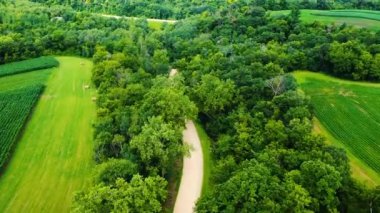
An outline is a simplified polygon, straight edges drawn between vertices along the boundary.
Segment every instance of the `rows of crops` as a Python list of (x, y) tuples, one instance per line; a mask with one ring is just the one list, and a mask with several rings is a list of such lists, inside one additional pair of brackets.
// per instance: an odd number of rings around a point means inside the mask
[(359, 18), (373, 20), (380, 21), (380, 12), (371, 11), (363, 10), (332, 10), (330, 11), (320, 11), (311, 13), (312, 15), (321, 16), (338, 17), (355, 18)]
[(31, 86), (38, 84), (43, 84), (49, 77), (52, 72), (53, 69), (48, 69), (46, 70), (42, 70), (15, 75), (0, 77), (0, 92), (4, 92), (12, 90), (19, 89), (26, 87)]
[(49, 68), (56, 67), (60, 64), (59, 63), (55, 58), (51, 57), (41, 57), (39, 58), (31, 59), (18, 62), (10, 63), (2, 65), (0, 65), (0, 77), (5, 76), (11, 75), (28, 72), (36, 70), (45, 69)]
[(363, 84), (359, 84), (334, 80), (332, 78), (328, 80), (315, 78), (312, 74), (301, 82), (301, 87), (310, 97), (316, 116), (324, 127), (330, 132), (332, 136), (342, 143), (346, 149), (376, 172), (380, 174), (380, 100), (377, 98), (380, 97), (380, 89), (379, 85)]
[(34, 86), (28, 87), (21, 89), (10, 91), (4, 92), (0, 92), (0, 125), (1, 123), (0, 132), (0, 167), (2, 167), (5, 162), (8, 158), (9, 152), (16, 140), (19, 132), (22, 128), (28, 116), (36, 102), (43, 89), (43, 85), (36, 85)]
[[(306, 23), (312, 23), (316, 21), (326, 24), (330, 24), (334, 23), (338, 25), (345, 24), (361, 28), (365, 28), (376, 31), (380, 30), (380, 11), (358, 10), (332, 10), (328, 11), (314, 10), (308, 10), (304, 9), (306, 10), (301, 10), (301, 20)], [(271, 16), (276, 16), (289, 15), (291, 10), (283, 10), (279, 11), (270, 11)]]

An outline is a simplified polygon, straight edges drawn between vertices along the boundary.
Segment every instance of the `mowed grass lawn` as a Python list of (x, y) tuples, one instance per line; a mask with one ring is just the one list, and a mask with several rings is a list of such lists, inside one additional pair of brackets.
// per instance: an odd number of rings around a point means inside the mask
[[(360, 10), (331, 10), (327, 11), (323, 10), (301, 10), (301, 20), (306, 23), (312, 23), (318, 21), (325, 24), (329, 24), (334, 23), (340, 25), (344, 23), (361, 28), (365, 27), (371, 30), (378, 31), (380, 30), (380, 11)], [(279, 11), (272, 11), (270, 12), (272, 16), (284, 15), (288, 15), (290, 12), (290, 10), (283, 10)]]
[(298, 82), (300, 87), (311, 99), (316, 118), (315, 124), (316, 130), (326, 136), (329, 142), (335, 145), (345, 148), (351, 161), (352, 170), (355, 177), (371, 185), (380, 185), (380, 84), (347, 81), (334, 78), (320, 73), (302, 72), (295, 72), (294, 75)]
[(94, 164), (92, 158), (93, 147), (92, 142), (92, 125), (95, 115), (95, 105), (90, 99), (96, 92), (83, 86), (90, 84), (92, 62), (86, 59), (71, 57), (57, 57), (60, 63), (60, 68), (54, 68), (47, 82), (47, 86), (36, 107), (20, 139), (17, 143), (8, 165), (0, 174), (0, 212), (69, 212), (74, 192), (83, 188), (89, 183), (91, 169)]

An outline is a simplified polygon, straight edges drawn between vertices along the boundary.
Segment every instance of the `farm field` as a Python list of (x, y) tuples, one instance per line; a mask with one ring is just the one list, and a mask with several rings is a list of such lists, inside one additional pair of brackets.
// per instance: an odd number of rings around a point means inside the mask
[(6, 161), (9, 157), (10, 151), (17, 139), (17, 137), (28, 117), (39, 97), (43, 89), (43, 85), (35, 85), (37, 86), (28, 87), (18, 90), (14, 90), (7, 92), (0, 92), (0, 122), (1, 126), (0, 131), (0, 168), (4, 165)]
[[(33, 72), (29, 72), (34, 67), (50, 67), (46, 65), (46, 59), (40, 60), (39, 59), (35, 59), (12, 63), (4, 65), (0, 65), (0, 123), (1, 123), (0, 132), (0, 168), (4, 166), (7, 161), (10, 157), (11, 151), (17, 141), (17, 137), (24, 126), (29, 115), (39, 98), (47, 79), (51, 72), (51, 69), (45, 70), (40, 70)], [(53, 58), (49, 58), (48, 61), (55, 61), (58, 66), (58, 62)], [(31, 66), (27, 66), (27, 62), (31, 62)], [(2, 78), (1, 74), (5, 74)], [(22, 73), (24, 72), (28, 72), (30, 73)]]
[(31, 59), (18, 62), (9, 63), (2, 65), (0, 65), (0, 77), (3, 76), (12, 75), (27, 72), (55, 67), (59, 65), (58, 61), (55, 58), (51, 57), (41, 57), (39, 58)]
[(378, 110), (380, 106), (380, 101), (378, 98), (380, 95), (380, 84), (356, 82), (341, 80), (318, 73), (304, 72), (295, 72), (294, 74), (301, 88), (307, 95), (311, 97), (311, 100), (317, 120), (314, 121), (316, 130), (326, 136), (328, 142), (346, 149), (350, 160), (354, 177), (366, 182), (370, 185), (380, 184), (380, 111)]
[[(344, 23), (361, 28), (364, 27), (374, 31), (380, 30), (380, 11), (360, 10), (332, 10), (328, 11), (316, 10), (301, 10), (301, 20), (307, 23), (311, 23), (315, 21), (318, 21), (326, 24), (335, 23), (339, 25)], [(288, 10), (282, 10), (280, 11), (271, 11), (272, 16), (282, 15), (286, 15), (291, 12)]]
[[(81, 189), (87, 185), (90, 178), (90, 172), (93, 165), (92, 156), (92, 125), (95, 114), (95, 105), (90, 98), (96, 93), (91, 89), (85, 89), (84, 85), (90, 84), (92, 62), (86, 59), (71, 57), (56, 57), (60, 63), (59, 67), (54, 69), (49, 78), (44, 92), (34, 110), (33, 114), (16, 146), (10, 162), (0, 176), (0, 212), (68, 212), (72, 201), (73, 192)], [(35, 74), (31, 72), (26, 74)]]
[(28, 87), (40, 84), (45, 84), (46, 81), (49, 77), (54, 68), (50, 68), (52, 69), (39, 70), (31, 72), (14, 75), (10, 76), (0, 77), (0, 92), (11, 91), (11, 90), (20, 89), (26, 87)]

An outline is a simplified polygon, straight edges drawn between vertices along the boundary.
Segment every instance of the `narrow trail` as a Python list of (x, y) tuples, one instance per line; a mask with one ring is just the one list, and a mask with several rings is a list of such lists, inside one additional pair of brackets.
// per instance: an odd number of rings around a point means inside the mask
[(187, 121), (186, 128), (183, 133), (183, 141), (191, 147), (190, 156), (185, 156), (184, 159), (183, 170), (182, 174), (181, 183), (178, 193), (174, 209), (174, 213), (190, 213), (194, 212), (195, 205), (201, 194), (203, 179), (203, 155), (202, 150), (201, 143), (194, 124), (193, 121)]
[[(122, 16), (112, 15), (104, 14), (100, 14), (101, 16), (109, 18), (122, 19), (120, 18), (131, 19), (135, 19), (133, 20), (139, 19), (143, 19), (145, 18), (135, 17)], [(149, 22), (155, 22), (168, 23), (173, 24), (177, 22), (177, 20), (171, 20), (161, 19), (157, 19), (147, 18), (146, 20)]]
[[(193, 213), (197, 201), (201, 195), (203, 180), (203, 155), (201, 143), (195, 126), (192, 120), (186, 123), (186, 128), (183, 132), (183, 142), (190, 146), (190, 155), (184, 156), (184, 160), (182, 173), (181, 182), (177, 196), (176, 202), (174, 208), (174, 213)], [(171, 77), (175, 76), (179, 72), (175, 69), (171, 69), (169, 76)]]

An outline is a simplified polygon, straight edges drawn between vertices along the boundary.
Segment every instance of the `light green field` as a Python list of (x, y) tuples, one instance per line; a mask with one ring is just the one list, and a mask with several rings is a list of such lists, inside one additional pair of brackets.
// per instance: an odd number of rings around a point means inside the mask
[[(328, 11), (320, 10), (301, 10), (301, 20), (307, 23), (312, 23), (318, 21), (322, 23), (327, 24), (335, 23), (339, 25), (345, 23), (354, 26), (362, 28), (364, 27), (376, 31), (380, 30), (380, 11), (360, 10), (332, 10)], [(286, 15), (291, 12), (288, 10), (283, 10), (281, 11), (271, 11), (271, 16)]]
[(314, 122), (316, 131), (323, 134), (327, 138), (328, 142), (343, 148), (347, 151), (351, 164), (354, 177), (365, 182), (369, 185), (380, 185), (380, 93), (380, 84), (347, 81), (334, 78), (320, 73), (304, 72), (295, 72), (294, 75), (298, 82), (300, 87), (307, 95), (311, 97), (311, 102), (317, 119)]
[(70, 57), (57, 57), (60, 63), (60, 67), (54, 69), (47, 82), (47, 86), (36, 107), (31, 119), (28, 123), (20, 140), (17, 144), (8, 166), (1, 172), (0, 181), (0, 212), (68, 212), (70, 207), (74, 191), (82, 189), (87, 186), (93, 164), (92, 155), (93, 151), (92, 138), (92, 124), (95, 114), (95, 104), (90, 100), (95, 93), (92, 89), (85, 89), (84, 85), (90, 84), (92, 62), (86, 59)]

